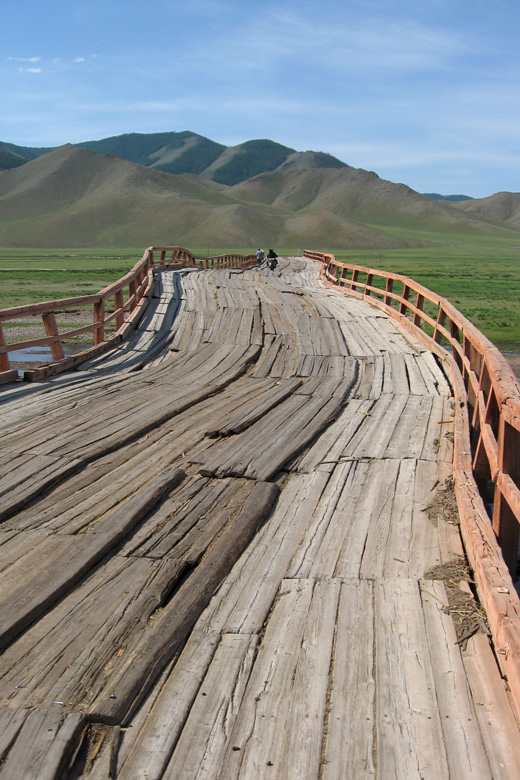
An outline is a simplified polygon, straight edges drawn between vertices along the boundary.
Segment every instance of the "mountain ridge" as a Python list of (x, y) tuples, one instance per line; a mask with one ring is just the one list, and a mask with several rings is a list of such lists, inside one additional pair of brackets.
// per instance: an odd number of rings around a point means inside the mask
[[(312, 151), (300, 152), (267, 139), (256, 139), (228, 147), (191, 131), (166, 131), (158, 133), (127, 133), (98, 140), (78, 143), (74, 146), (105, 154), (110, 154), (142, 165), (178, 175), (191, 173), (231, 186), (261, 173), (273, 170), (281, 166), (337, 168), (348, 165), (328, 153)], [(22, 165), (59, 147), (25, 147), (6, 142), (0, 142), (0, 172)], [(443, 202), (457, 202), (473, 199), (465, 195), (442, 195), (438, 193), (423, 193), (426, 197)]]
[[(146, 134), (132, 133), (109, 137), (98, 141), (90, 141), (74, 144), (79, 148), (119, 157), (141, 165), (178, 175), (192, 173), (231, 186), (252, 176), (274, 169), (290, 160), (294, 162), (300, 155), (315, 154), (314, 164), (329, 167), (343, 167), (345, 163), (322, 152), (297, 152), (291, 148), (267, 139), (256, 139), (229, 147), (190, 131)], [(38, 148), (17, 146), (0, 142), (0, 171), (24, 164), (53, 150), (46, 147)]]
[[(69, 145), (65, 145), (0, 174), (0, 243), (4, 246), (131, 246), (178, 243), (200, 247), (210, 241), (213, 246), (310, 246), (318, 244), (336, 248), (399, 247), (420, 245), (431, 238), (422, 238), (421, 233), (431, 232), (509, 235), (516, 228), (458, 209), (453, 204), (438, 203), (402, 185), (380, 179), (377, 174), (348, 166), (321, 168), (313, 167), (316, 161), (303, 155), (275, 169), (230, 186), (193, 174), (176, 175), (116, 157)], [(410, 230), (419, 237), (410, 239)]]

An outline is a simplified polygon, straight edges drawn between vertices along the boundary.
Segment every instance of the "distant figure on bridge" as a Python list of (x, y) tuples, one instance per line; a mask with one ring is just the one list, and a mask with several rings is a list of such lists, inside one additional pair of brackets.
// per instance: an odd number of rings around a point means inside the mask
[(267, 264), (271, 270), (274, 270), (277, 266), (277, 258), (278, 256), (274, 249), (270, 248), (268, 253), (267, 256)]
[(263, 249), (259, 248), (256, 253), (257, 265), (259, 267), (261, 266), (264, 260), (264, 253)]

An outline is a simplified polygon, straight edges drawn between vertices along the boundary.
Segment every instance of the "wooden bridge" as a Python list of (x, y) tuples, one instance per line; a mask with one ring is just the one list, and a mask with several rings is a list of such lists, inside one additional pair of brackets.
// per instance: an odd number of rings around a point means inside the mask
[[(509, 571), (516, 565), (518, 540), (520, 391), (502, 356), (447, 302), (405, 278), (339, 263), (333, 256), (307, 252), (305, 258), (282, 259), (276, 272), (256, 270), (253, 258), (226, 258), (200, 264), (184, 249), (150, 249), (126, 278), (96, 296), (0, 311), (0, 323), (30, 315), (42, 316), (45, 334), (30, 343), (50, 344), (55, 362), (17, 380), (8, 353), (28, 342), (7, 345), (0, 329), (1, 394), (0, 525), (0, 780), (178, 780), (211, 779), (386, 780), (519, 778), (520, 774), (520, 606)], [(60, 313), (68, 307), (92, 306), (93, 346), (78, 357), (66, 357), (62, 345), (75, 329), (60, 330)]]

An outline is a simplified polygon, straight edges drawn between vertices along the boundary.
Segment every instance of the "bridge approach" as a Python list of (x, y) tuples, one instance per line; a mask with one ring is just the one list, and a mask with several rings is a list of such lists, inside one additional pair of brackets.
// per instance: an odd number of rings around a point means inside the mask
[[(515, 622), (516, 596), (489, 519), (469, 522), (455, 472), (463, 389), (455, 384), (434, 338), (429, 348), (403, 314), (401, 323), (359, 295), (347, 295), (321, 277), (322, 259), (286, 258), (275, 273), (250, 267), (202, 269), (176, 263), (155, 269), (147, 307), (134, 330), (110, 352), (95, 355), (72, 371), (28, 382), (5, 384), (1, 393), (2, 437), (0, 456), (0, 649), (0, 780), (116, 779), (120, 780), (243, 779), (310, 780), (519, 778), (520, 746), (517, 716)], [(468, 548), (470, 534), (486, 537), (498, 594), (482, 574), (475, 589), (475, 546)], [(499, 652), (504, 622), (511, 638), (507, 653)], [(476, 489), (471, 469), (465, 475), (469, 491)]]

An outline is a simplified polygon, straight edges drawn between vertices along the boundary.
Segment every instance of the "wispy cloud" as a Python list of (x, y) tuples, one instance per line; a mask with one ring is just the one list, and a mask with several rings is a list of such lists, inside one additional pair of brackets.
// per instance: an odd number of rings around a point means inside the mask
[(6, 58), (8, 61), (23, 62), (28, 62), (35, 63), (40, 61), (41, 57), (37, 56), (33, 57), (16, 57), (10, 56)]

